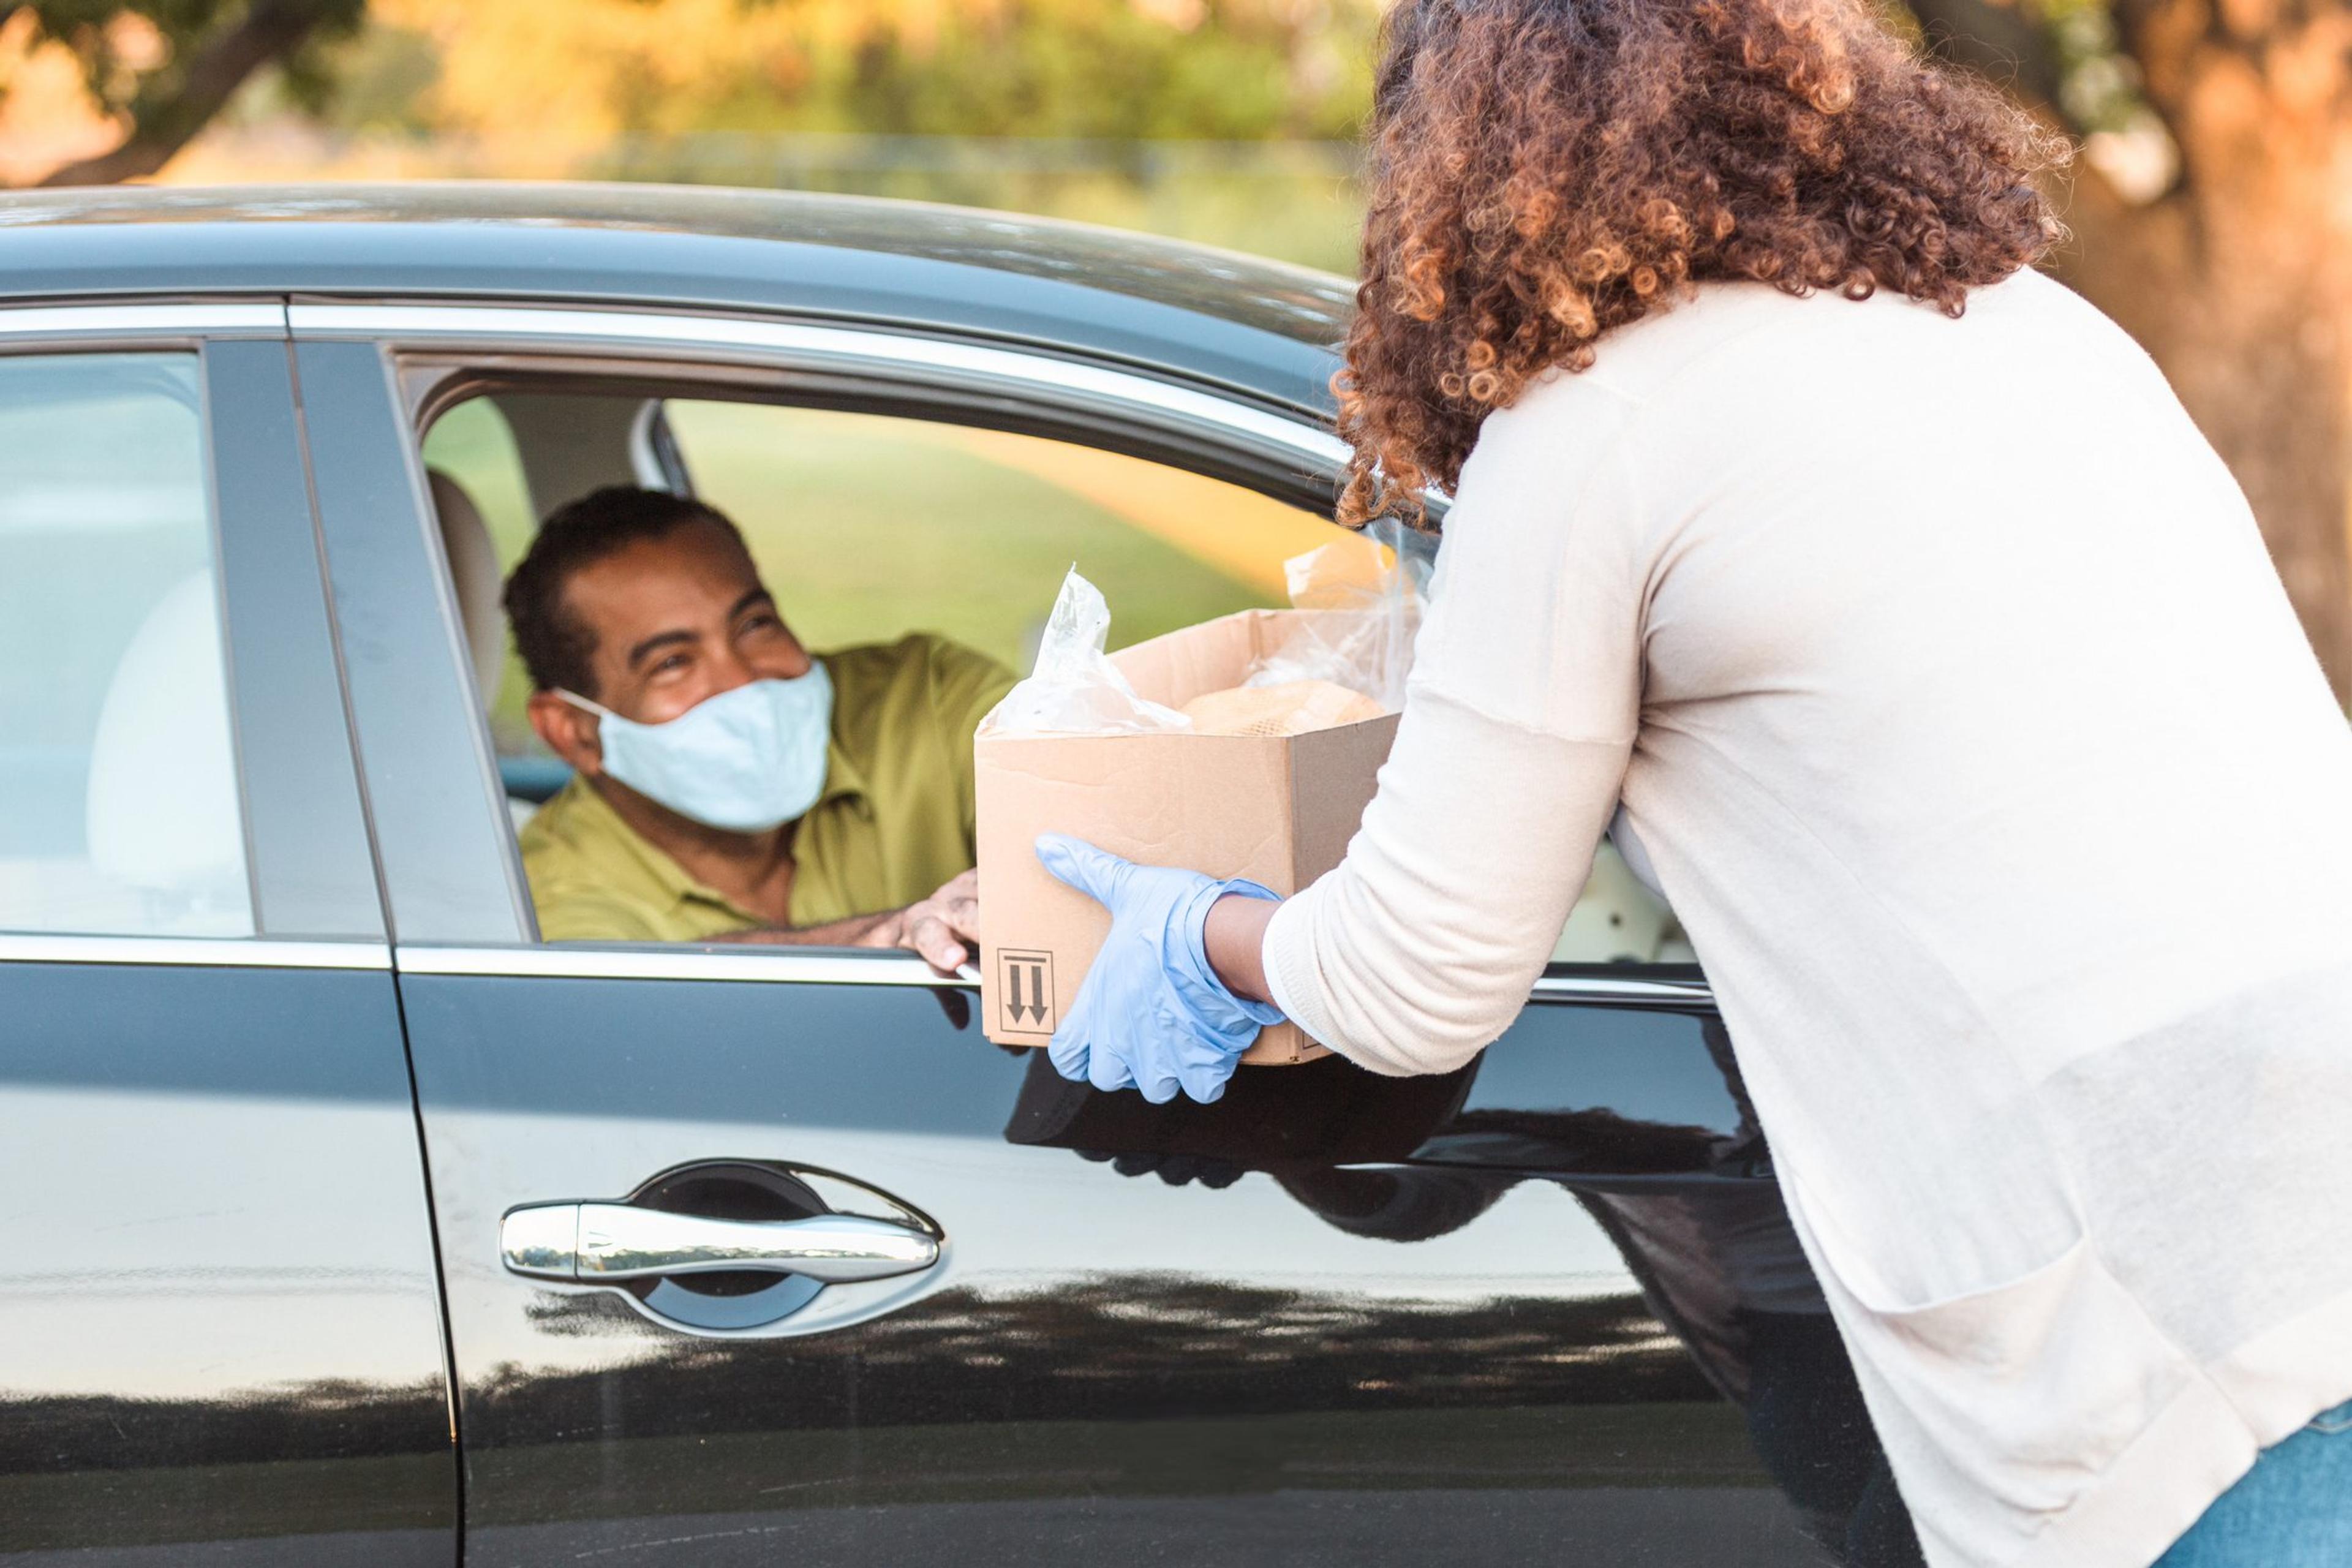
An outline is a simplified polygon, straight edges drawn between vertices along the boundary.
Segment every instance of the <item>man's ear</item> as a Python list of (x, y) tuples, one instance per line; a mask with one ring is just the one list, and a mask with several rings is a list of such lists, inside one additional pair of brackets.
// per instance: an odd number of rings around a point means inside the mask
[(538, 690), (530, 696), (525, 711), (535, 732), (546, 746), (578, 773), (591, 777), (603, 773), (598, 716), (547, 690)]

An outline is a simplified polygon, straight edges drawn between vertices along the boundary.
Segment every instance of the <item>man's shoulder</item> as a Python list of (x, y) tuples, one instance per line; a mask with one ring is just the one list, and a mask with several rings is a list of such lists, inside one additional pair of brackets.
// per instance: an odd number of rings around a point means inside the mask
[(748, 928), (757, 921), (698, 885), (657, 847), (643, 839), (583, 779), (576, 777), (534, 813), (517, 836), (542, 941), (687, 942)]
[(560, 856), (574, 847), (578, 829), (598, 802), (581, 778), (576, 775), (534, 810), (518, 831), (518, 845), (527, 863), (535, 857)]
[(837, 683), (842, 668), (885, 676), (899, 670), (1002, 670), (1003, 664), (976, 649), (936, 632), (908, 632), (892, 642), (860, 642), (823, 655)]
[(846, 695), (848, 688), (951, 687), (977, 679), (1013, 679), (1010, 669), (990, 656), (937, 633), (912, 632), (888, 642), (856, 645), (822, 654), (839, 696)]
[(625, 859), (639, 858), (631, 851), (655, 852), (584, 776), (574, 773), (562, 787), (535, 808), (517, 830), (518, 847), (528, 868), (552, 868), (587, 863), (598, 867), (600, 879), (616, 855)]
[(675, 896), (647, 867), (649, 849), (583, 779), (576, 776), (533, 813), (518, 832), (518, 845), (528, 879), (542, 903), (555, 892), (618, 896), (636, 902), (657, 901)]

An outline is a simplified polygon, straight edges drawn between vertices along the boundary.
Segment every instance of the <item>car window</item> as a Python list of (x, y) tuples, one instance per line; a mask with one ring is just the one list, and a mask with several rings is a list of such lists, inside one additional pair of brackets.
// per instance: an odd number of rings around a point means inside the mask
[[(1328, 521), (1236, 486), (1150, 461), (1054, 440), (904, 417), (758, 404), (670, 399), (662, 408), (695, 493), (737, 521), (794, 632), (811, 647), (831, 650), (923, 631), (942, 635), (1025, 673), (1063, 574), (1074, 563), (1103, 590), (1112, 608), (1111, 647), (1118, 647), (1234, 610), (1285, 602), (1284, 560), (1336, 537)], [(502, 574), (512, 570), (550, 502), (530, 493), (513, 434), (490, 396), (460, 403), (434, 422), (422, 447), (426, 469), (459, 485), (486, 526)], [(529, 687), (511, 657), (488, 709), (493, 742), (511, 793), (541, 797), (558, 783), (523, 714)]]
[(250, 935), (254, 927), (229, 711), (196, 356), (185, 353), (0, 357), (0, 930), (119, 934)]
[[(491, 543), (500, 582), (527, 549), (536, 525), (535, 510), (515, 437), (493, 398), (475, 397), (455, 406), (431, 425), (423, 444), (423, 455), (437, 509), (446, 510), (451, 484), (477, 512)], [(521, 713), (529, 689), (509, 637), (502, 637), (491, 690), (484, 693), (484, 705), (491, 719), (495, 746), (501, 757), (521, 759), (541, 754)]]
[(1664, 900), (1638, 879), (1612, 843), (1604, 840), (1599, 847), (1583, 891), (1572, 909), (1551, 957), (1554, 963), (1585, 964), (1695, 963), (1695, 953), (1682, 927)]
[[(658, 410), (691, 489), (737, 521), (793, 628), (812, 648), (835, 649), (922, 631), (942, 634), (1025, 674), (1063, 574), (1074, 564), (1103, 591), (1112, 614), (1110, 646), (1115, 648), (1239, 609), (1286, 602), (1285, 561), (1337, 537), (1328, 519), (1236, 486), (1152, 461), (1056, 440), (908, 417), (765, 404), (671, 398)], [(545, 504), (531, 493), (514, 433), (489, 396), (459, 404), (434, 424), (423, 446), (427, 470), (459, 486), (488, 534), (502, 574), (520, 559)], [(1673, 914), (1605, 843), (1551, 958), (1567, 963), (1690, 963), (1690, 947)], [(564, 772), (533, 737), (523, 711), (529, 688), (508, 647), (504, 671), (485, 708), (517, 823), (562, 784)], [(619, 416), (583, 416), (580, 425), (635, 428)], [(601, 468), (625, 472), (635, 458), (616, 452)]]

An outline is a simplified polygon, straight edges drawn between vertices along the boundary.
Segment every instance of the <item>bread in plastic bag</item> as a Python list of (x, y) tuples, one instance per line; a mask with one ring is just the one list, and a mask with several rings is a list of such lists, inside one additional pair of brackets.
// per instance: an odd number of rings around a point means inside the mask
[(1042, 635), (1033, 674), (1014, 686), (981, 721), (977, 734), (1113, 734), (1191, 730), (1192, 722), (1183, 713), (1141, 698), (1105, 652), (1110, 616), (1103, 595), (1073, 567), (1066, 575)]
[(1364, 721), (1382, 716), (1383, 710), (1373, 698), (1329, 681), (1309, 679), (1266, 686), (1243, 686), (1207, 692), (1183, 704), (1182, 711), (1192, 720), (1196, 733), (1206, 735), (1283, 737)]
[(1281, 687), (1302, 681), (1326, 681), (1362, 694), (1379, 703), (1382, 713), (1402, 710), (1415, 636), (1422, 617), (1433, 551), (1430, 536), (1408, 531), (1394, 518), (1381, 518), (1353, 537), (1341, 539), (1285, 563), (1291, 602), (1299, 612), (1284, 640), (1257, 662), (1244, 682), (1252, 688)]

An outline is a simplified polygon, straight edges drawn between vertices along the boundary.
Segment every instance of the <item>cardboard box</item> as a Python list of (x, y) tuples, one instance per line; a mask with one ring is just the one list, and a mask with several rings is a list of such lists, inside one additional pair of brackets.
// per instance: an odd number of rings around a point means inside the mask
[[(1138, 863), (1181, 867), (1220, 877), (1246, 877), (1287, 896), (1339, 864), (1369, 802), (1399, 722), (1393, 715), (1291, 737), (1210, 736), (1181, 732), (1083, 736), (983, 736), (975, 743), (978, 860), (982, 891), (982, 994), (985, 1037), (1003, 1045), (1046, 1045), (1100, 946), (1110, 922), (1103, 907), (1047, 874), (1034, 854), (1035, 837), (1047, 831), (1069, 832)], [(1281, 642), (1288, 624), (1315, 611), (1248, 610), (1139, 644), (1112, 657), (1141, 696), (1174, 708), (1201, 694), (1240, 685), (1258, 657)], [(1291, 1023), (1263, 1029), (1243, 1061), (1286, 1064), (1325, 1054)]]

